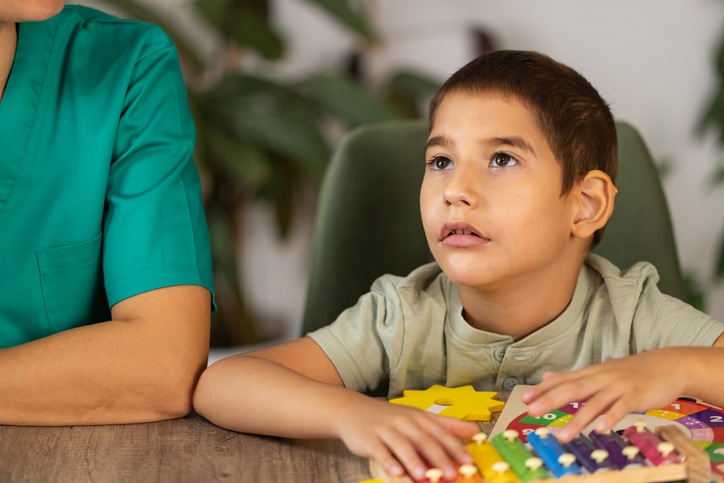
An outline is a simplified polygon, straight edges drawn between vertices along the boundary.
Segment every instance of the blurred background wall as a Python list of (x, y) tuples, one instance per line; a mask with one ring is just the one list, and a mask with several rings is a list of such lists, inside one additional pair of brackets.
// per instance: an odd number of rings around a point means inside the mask
[[(583, 73), (609, 103), (616, 118), (630, 122), (639, 129), (663, 172), (664, 185), (672, 214), (681, 264), (705, 295), (706, 311), (724, 321), (724, 284), (714, 282), (713, 273), (724, 231), (724, 186), (711, 190), (711, 181), (724, 153), (717, 145), (715, 133), (695, 134), (695, 128), (718, 86), (715, 59), (724, 28), (724, 0), (544, 0), (365, 0), (357, 2), (378, 34), (378, 42), (364, 47), (359, 67), (373, 84), (393, 68), (410, 67), (441, 81), (473, 57), (487, 43), (502, 49), (531, 49), (541, 51)], [(268, 204), (254, 202), (247, 206), (240, 230), (244, 239), (241, 266), (248, 303), (260, 314), (261, 331), (269, 338), (288, 337), (297, 335), (306, 286), (310, 234), (313, 222), (314, 196), (299, 196), (297, 216), (286, 239), (279, 239)], [(270, 13), (287, 41), (287, 50), (282, 59), (272, 65), (258, 60), (257, 68), (275, 76), (293, 78), (342, 61), (360, 40), (304, 0), (272, 0)], [(164, 14), (186, 22), (188, 29), (199, 29), (199, 46), (204, 49), (209, 41), (204, 30), (194, 22), (190, 7), (181, 0), (155, 0), (155, 4)]]

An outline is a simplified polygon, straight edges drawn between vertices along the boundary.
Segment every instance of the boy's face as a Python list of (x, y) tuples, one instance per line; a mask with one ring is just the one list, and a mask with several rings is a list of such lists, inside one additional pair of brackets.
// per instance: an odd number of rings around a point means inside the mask
[(21, 0), (19, 3), (18, 0), (0, 0), (0, 23), (7, 22), (40, 21), (52, 17), (61, 11), (65, 3), (63, 0)]
[(420, 195), (421, 215), (428, 243), (435, 258), (451, 280), (459, 285), (486, 290), (520, 290), (554, 282), (564, 268), (571, 269), (577, 259), (573, 254), (571, 227), (575, 216), (574, 195), (561, 196), (562, 170), (547, 141), (527, 107), (514, 98), (452, 92), (444, 98), (436, 113), (426, 148), (426, 169)]

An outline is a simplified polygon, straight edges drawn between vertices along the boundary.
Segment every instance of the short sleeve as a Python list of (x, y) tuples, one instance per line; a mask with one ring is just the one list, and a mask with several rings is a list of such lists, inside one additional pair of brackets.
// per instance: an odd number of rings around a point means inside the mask
[(633, 352), (641, 352), (663, 347), (676, 346), (711, 346), (714, 342), (724, 331), (724, 324), (701, 312), (683, 301), (660, 292), (654, 278), (645, 278), (634, 316), (632, 336), (632, 343), (635, 347)]
[(399, 298), (392, 280), (397, 277), (385, 276), (377, 280), (369, 293), (362, 296), (354, 306), (344, 311), (332, 324), (308, 334), (324, 351), (333, 363), (345, 385), (349, 389), (361, 392), (376, 391), (390, 379), (390, 367), (397, 363), (404, 336), (404, 319)]
[(103, 247), (103, 265), (106, 290), (110, 307), (128, 297), (157, 288), (181, 284), (201, 285), (213, 291), (209, 237), (201, 197), (200, 181), (192, 157), (195, 140), (195, 133), (175, 48), (169, 38), (157, 27), (147, 29), (127, 86), (117, 86), (126, 92), (119, 122), (108, 182)]

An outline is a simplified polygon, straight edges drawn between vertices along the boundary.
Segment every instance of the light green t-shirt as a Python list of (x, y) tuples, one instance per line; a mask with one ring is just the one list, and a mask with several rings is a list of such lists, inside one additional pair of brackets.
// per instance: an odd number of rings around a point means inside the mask
[(724, 330), (724, 325), (677, 299), (661, 293), (657, 288), (658, 274), (652, 264), (641, 262), (623, 271), (601, 257), (591, 253), (581, 269), (572, 299), (565, 311), (555, 320), (521, 340), (475, 329), (464, 320), (457, 288), (434, 263), (422, 266), (406, 277), (385, 275), (375, 281), (370, 292), (362, 296), (356, 305), (343, 312), (335, 322), (310, 334), (328, 355), (348, 388), (362, 392), (378, 391), (388, 383), (388, 397), (399, 397), (404, 389), (424, 389), (436, 383), (451, 387), (471, 384), (478, 390), (498, 391), (511, 390), (516, 384), (535, 384), (541, 381), (543, 372), (579, 369), (595, 363), (662, 347), (682, 345), (710, 346)]

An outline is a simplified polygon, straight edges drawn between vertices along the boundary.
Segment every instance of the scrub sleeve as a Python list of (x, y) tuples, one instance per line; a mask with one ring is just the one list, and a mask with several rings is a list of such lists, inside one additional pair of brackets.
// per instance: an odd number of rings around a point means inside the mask
[(119, 301), (153, 289), (182, 284), (200, 285), (213, 290), (209, 236), (200, 195), (200, 180), (192, 158), (195, 134), (175, 49), (169, 38), (157, 27), (137, 21), (121, 20), (86, 7), (73, 5), (45, 22), (19, 24), (17, 53), (0, 108), (0, 347), (9, 347), (74, 327), (110, 319), (110, 308)]

